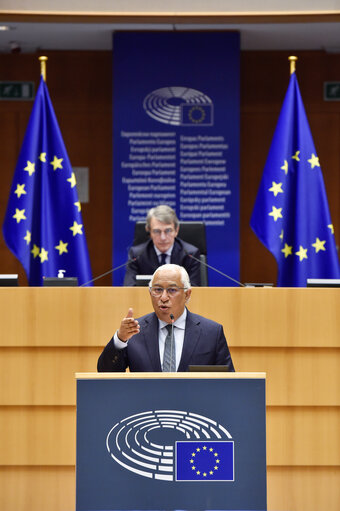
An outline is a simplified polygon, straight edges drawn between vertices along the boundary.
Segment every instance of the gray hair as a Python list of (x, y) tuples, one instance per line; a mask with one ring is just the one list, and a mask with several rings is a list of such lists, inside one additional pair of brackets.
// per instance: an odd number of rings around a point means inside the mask
[(151, 288), (153, 284), (154, 277), (157, 272), (163, 269), (167, 270), (171, 270), (179, 272), (181, 280), (182, 286), (183, 286), (185, 290), (191, 289), (191, 285), (189, 276), (185, 268), (179, 265), (175, 264), (164, 264), (156, 269), (156, 270), (153, 274), (151, 279), (149, 283), (149, 288)]
[(170, 207), (166, 205), (160, 205), (150, 209), (147, 214), (146, 221), (146, 230), (150, 232), (151, 219), (154, 217), (159, 221), (165, 224), (174, 224), (176, 230), (179, 225), (179, 221), (175, 211)]

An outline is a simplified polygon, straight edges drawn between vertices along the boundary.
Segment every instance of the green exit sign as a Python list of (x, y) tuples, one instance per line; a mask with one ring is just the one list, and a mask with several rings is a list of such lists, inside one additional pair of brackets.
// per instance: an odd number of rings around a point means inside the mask
[(17, 81), (13, 82), (7, 81), (0, 81), (0, 100), (34, 100), (34, 82), (27, 82)]
[(324, 100), (327, 101), (340, 101), (340, 82), (324, 82)]

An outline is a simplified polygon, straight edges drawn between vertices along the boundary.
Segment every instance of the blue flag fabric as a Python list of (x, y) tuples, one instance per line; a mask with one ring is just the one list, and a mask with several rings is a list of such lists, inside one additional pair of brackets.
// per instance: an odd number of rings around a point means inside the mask
[(217, 442), (211, 441), (186, 441), (184, 442), (176, 442), (176, 481), (234, 481), (234, 441), (221, 441)]
[(305, 287), (307, 278), (340, 278), (339, 260), (334, 237), (334, 231), (330, 215), (322, 173), (309, 126), (295, 73), (291, 77), (266, 163), (252, 215), (250, 224), (256, 235), (275, 257), (278, 265), (277, 286)]
[(3, 233), (6, 244), (23, 265), (30, 285), (40, 286), (44, 277), (56, 277), (60, 269), (65, 270), (65, 277), (77, 277), (79, 285), (91, 280), (91, 270), (81, 213), (81, 208), (76, 189), (76, 180), (66, 150), (45, 82), (41, 79), (16, 167), (3, 227)]

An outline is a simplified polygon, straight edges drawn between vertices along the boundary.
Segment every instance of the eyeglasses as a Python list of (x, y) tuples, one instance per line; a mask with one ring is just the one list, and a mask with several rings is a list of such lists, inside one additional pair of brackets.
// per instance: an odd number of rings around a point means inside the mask
[(161, 236), (161, 234), (163, 234), (167, 236), (171, 236), (169, 235), (173, 234), (174, 230), (173, 228), (168, 228), (164, 230), (163, 231), (159, 229), (152, 229), (152, 234), (156, 236)]
[(166, 291), (166, 292), (169, 297), (173, 297), (177, 295), (180, 291), (181, 290), (187, 289), (188, 288), (180, 287), (173, 287), (163, 288), (159, 286), (153, 286), (151, 287), (150, 288), (150, 292), (152, 296), (156, 297), (160, 297), (162, 296), (164, 291)]

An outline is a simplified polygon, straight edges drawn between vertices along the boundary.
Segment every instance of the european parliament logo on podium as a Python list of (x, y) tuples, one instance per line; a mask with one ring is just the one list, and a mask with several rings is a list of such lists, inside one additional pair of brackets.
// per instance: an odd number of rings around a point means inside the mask
[(213, 419), (189, 411), (169, 410), (158, 410), (138, 413), (122, 419), (115, 424), (108, 433), (106, 440), (106, 446), (111, 458), (123, 468), (146, 478), (167, 481), (234, 481), (234, 443), (230, 434), (225, 427), (219, 424)]

